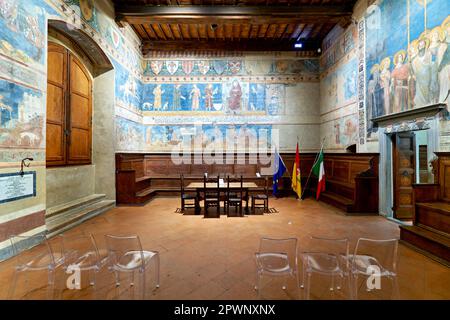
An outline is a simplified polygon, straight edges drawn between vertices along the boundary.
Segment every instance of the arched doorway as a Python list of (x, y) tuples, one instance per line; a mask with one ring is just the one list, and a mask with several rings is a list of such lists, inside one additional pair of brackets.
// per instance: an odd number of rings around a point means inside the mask
[(110, 137), (114, 135), (114, 72), (112, 64), (100, 47), (84, 32), (61, 21), (50, 20), (48, 34), (48, 56), (47, 121), (47, 156), (46, 185), (46, 226), (50, 235), (57, 234), (109, 209), (115, 205), (114, 160), (114, 144)]

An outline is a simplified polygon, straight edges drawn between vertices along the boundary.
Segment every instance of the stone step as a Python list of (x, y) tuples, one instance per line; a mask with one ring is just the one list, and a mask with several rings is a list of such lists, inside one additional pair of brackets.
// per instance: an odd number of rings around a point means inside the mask
[(103, 200), (98, 202), (92, 203), (88, 205), (84, 205), (82, 208), (69, 210), (68, 212), (58, 214), (46, 219), (46, 223), (48, 231), (48, 236), (51, 237), (58, 234), (63, 232), (81, 223), (102, 213), (115, 207), (115, 200)]
[(93, 194), (67, 203), (49, 208), (46, 211), (46, 215), (45, 215), (47, 219), (53, 216), (68, 212), (75, 209), (75, 210), (79, 210), (79, 209), (90, 205), (90, 204), (102, 201), (107, 196), (104, 194)]

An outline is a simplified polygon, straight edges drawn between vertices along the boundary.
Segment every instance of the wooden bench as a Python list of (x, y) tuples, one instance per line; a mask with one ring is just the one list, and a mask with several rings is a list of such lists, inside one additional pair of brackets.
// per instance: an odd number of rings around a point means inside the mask
[[(256, 173), (261, 172), (262, 166), (258, 164), (249, 163), (248, 159), (251, 155), (245, 155), (247, 164), (196, 164), (192, 157), (192, 164), (183, 164), (177, 165), (173, 163), (170, 154), (138, 154), (118, 153), (116, 156), (116, 198), (118, 204), (139, 205), (143, 205), (157, 195), (176, 196), (180, 194), (180, 174), (183, 174), (185, 178), (185, 185), (195, 181), (202, 181), (205, 171), (210, 175), (233, 175), (237, 176), (242, 175), (246, 181), (256, 182), (259, 188), (252, 189), (252, 192), (260, 192), (264, 190), (264, 179), (256, 177)], [(269, 182), (271, 185), (271, 178)]]
[(347, 214), (378, 214), (378, 158), (378, 154), (325, 154), (324, 158), (326, 189), (320, 196), (320, 200), (341, 209)]
[(435, 154), (439, 157), (433, 161), (433, 170), (435, 179), (435, 183), (431, 184), (413, 184), (413, 192), (414, 213), (412, 226), (400, 226), (400, 236), (401, 242), (434, 259), (450, 267), (450, 166), (450, 153), (442, 153), (440, 152)]
[[(250, 154), (244, 154), (245, 164), (236, 161), (243, 155), (234, 154), (234, 164), (211, 164), (195, 162), (195, 155), (191, 156), (191, 164), (174, 165), (170, 154), (140, 154), (118, 153), (116, 157), (116, 191), (118, 204), (135, 204), (142, 205), (155, 196), (160, 195), (174, 196), (180, 194), (180, 173), (185, 175), (185, 184), (203, 179), (203, 175), (206, 171), (210, 175), (242, 175), (246, 181), (254, 181), (260, 188), (251, 192), (260, 192), (264, 190), (264, 179), (256, 177), (256, 173), (267, 167), (258, 163), (253, 163), (249, 160), (258, 155)], [(326, 190), (320, 199), (349, 213), (363, 212), (368, 213), (378, 213), (378, 154), (333, 154), (325, 153)], [(282, 153), (281, 156), (288, 170), (279, 185), (279, 196), (286, 196), (293, 195), (290, 177), (295, 159), (295, 153)], [(315, 153), (305, 153), (300, 156), (301, 160), (302, 184), (305, 184), (316, 155)], [(313, 176), (308, 186), (309, 194), (315, 194), (317, 180)], [(272, 177), (269, 176), (269, 189), (272, 185)]]

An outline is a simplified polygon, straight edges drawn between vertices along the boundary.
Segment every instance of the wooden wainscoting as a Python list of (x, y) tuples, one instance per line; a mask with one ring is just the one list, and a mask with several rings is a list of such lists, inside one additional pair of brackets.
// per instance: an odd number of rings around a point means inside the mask
[[(210, 164), (198, 154), (191, 154), (183, 164), (174, 164), (170, 154), (143, 154), (117, 153), (116, 158), (116, 188), (118, 204), (129, 204), (142, 205), (156, 195), (178, 195), (180, 191), (180, 174), (185, 175), (185, 183), (201, 180), (205, 171), (210, 175), (231, 175), (238, 176), (242, 175), (247, 180), (253, 181), (262, 189), (264, 185), (264, 179), (256, 177), (256, 172), (261, 173), (263, 168), (271, 172), (270, 166), (259, 163), (257, 154), (232, 154), (228, 155), (232, 163), (227, 162)], [(322, 193), (321, 200), (342, 209), (347, 213), (378, 213), (378, 154), (345, 154), (325, 153), (326, 191)], [(295, 153), (282, 153), (281, 156), (288, 170), (279, 185), (279, 196), (293, 195), (290, 177), (295, 159)], [(305, 186), (307, 178), (316, 157), (315, 153), (304, 153), (300, 155), (301, 161), (302, 185)], [(311, 177), (304, 196), (315, 195), (317, 181), (316, 177)], [(269, 174), (269, 189), (272, 185), (272, 175)], [(244, 163), (237, 161), (244, 158)]]
[(433, 163), (433, 168), (435, 179), (435, 183), (431, 184), (413, 184), (414, 191), (413, 196), (414, 209), (413, 216), (413, 226), (400, 226), (400, 238), (403, 243), (432, 258), (450, 267), (450, 153), (436, 152), (438, 157)]

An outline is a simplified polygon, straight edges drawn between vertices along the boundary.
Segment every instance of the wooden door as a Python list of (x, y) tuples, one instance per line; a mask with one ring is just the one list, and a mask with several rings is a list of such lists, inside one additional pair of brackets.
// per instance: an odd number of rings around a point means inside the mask
[(412, 132), (405, 132), (403, 133), (398, 133), (393, 136), (393, 161), (394, 189), (394, 207), (393, 205), (394, 218), (402, 220), (412, 219), (414, 206), (413, 199), (413, 190), (412, 186), (415, 182), (415, 134)]
[(49, 43), (48, 50), (48, 65), (47, 88), (47, 109), (46, 132), (46, 156), (48, 165), (60, 165), (65, 164), (66, 152), (66, 138), (67, 132), (65, 127), (66, 119), (66, 112), (65, 108), (67, 96), (67, 50), (61, 46)]
[(92, 81), (86, 69), (83, 65), (75, 56), (62, 46), (54, 43), (49, 43), (48, 50), (47, 110), (47, 132), (46, 141), (47, 145), (46, 149), (47, 166), (75, 164), (87, 164), (91, 163), (92, 126)]
[(91, 158), (91, 83), (89, 75), (79, 60), (72, 55), (70, 55), (70, 101), (69, 105), (70, 110), (68, 119), (68, 129), (70, 133), (70, 138), (68, 142), (68, 164), (89, 163)]

